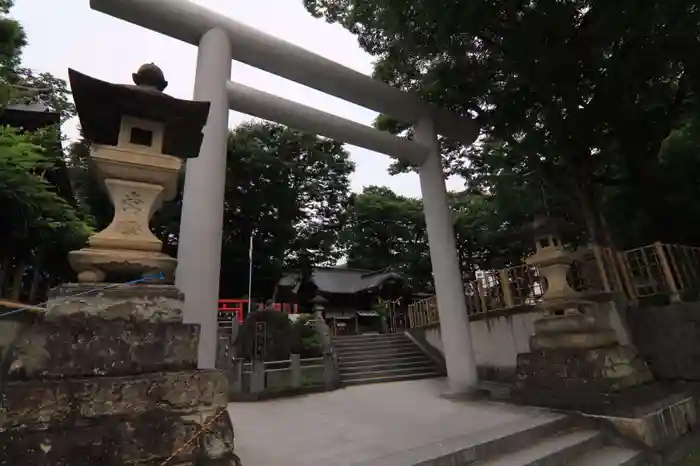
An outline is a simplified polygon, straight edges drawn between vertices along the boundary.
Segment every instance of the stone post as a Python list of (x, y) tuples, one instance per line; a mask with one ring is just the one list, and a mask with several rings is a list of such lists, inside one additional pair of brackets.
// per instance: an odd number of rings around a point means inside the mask
[[(70, 253), (69, 260), (78, 274), (79, 283), (59, 286), (51, 291), (45, 313), (32, 322), (16, 325), (9, 341), (0, 342), (9, 372), (2, 375), (0, 422), (0, 464), (72, 465), (121, 464), (218, 465), (238, 462), (233, 450), (233, 429), (227, 412), (228, 388), (226, 377), (219, 371), (197, 370), (199, 325), (183, 323), (184, 295), (170, 283), (176, 260), (160, 252), (160, 242), (148, 231), (148, 220), (160, 204), (175, 195), (182, 158), (196, 156), (208, 110), (208, 103), (181, 101), (161, 93), (167, 84), (160, 69), (152, 64), (143, 66), (133, 75), (136, 86), (113, 85), (69, 70), (72, 91), (84, 136), (92, 142), (92, 157), (98, 175), (115, 206), (114, 219), (108, 228), (90, 237), (89, 247)], [(144, 276), (151, 277), (146, 283), (133, 281)]]
[(252, 363), (250, 388), (251, 388), (251, 393), (262, 393), (265, 389), (265, 364), (263, 360), (257, 359), (253, 359)]
[(324, 354), (324, 383), (326, 390), (332, 390), (336, 388), (339, 380), (336, 367), (336, 362), (332, 354)]
[(240, 358), (235, 358), (232, 362), (232, 366), (231, 375), (229, 379), (232, 385), (230, 390), (234, 393), (242, 393), (243, 381), (243, 370), (244, 360)]
[(292, 388), (297, 388), (301, 387), (302, 383), (302, 376), (300, 358), (300, 354), (291, 354), (290, 369), (291, 367), (291, 382)]

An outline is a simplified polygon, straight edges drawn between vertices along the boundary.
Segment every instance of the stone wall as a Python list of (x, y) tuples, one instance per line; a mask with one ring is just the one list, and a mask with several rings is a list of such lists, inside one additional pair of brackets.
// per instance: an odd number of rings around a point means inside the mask
[(663, 306), (643, 308), (632, 310), (628, 313), (628, 320), (634, 342), (641, 354), (646, 360), (654, 376), (660, 380), (685, 380), (700, 381), (700, 303), (681, 303)]

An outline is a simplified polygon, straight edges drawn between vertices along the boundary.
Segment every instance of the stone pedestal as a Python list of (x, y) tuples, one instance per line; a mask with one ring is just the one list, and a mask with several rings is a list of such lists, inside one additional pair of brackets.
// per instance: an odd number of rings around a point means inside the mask
[(45, 314), (32, 324), (0, 323), (5, 358), (0, 389), (2, 408), (0, 412), (0, 465), (80, 466), (137, 464), (160, 465), (167, 459), (167, 465), (233, 465), (239, 463), (233, 452), (233, 430), (226, 408), (228, 400), (227, 380), (221, 372), (197, 370), (198, 325), (181, 323), (182, 296), (173, 286), (145, 285), (122, 285), (94, 291), (95, 286), (65, 285), (54, 290)]
[(531, 352), (517, 355), (517, 376), (520, 389), (554, 389), (615, 391), (650, 382), (653, 378), (644, 360), (640, 358), (633, 347), (619, 345), (615, 331), (609, 325), (608, 315), (598, 308), (598, 304), (580, 299), (556, 300), (543, 303), (543, 316), (534, 323), (535, 333), (531, 336), (530, 345)]

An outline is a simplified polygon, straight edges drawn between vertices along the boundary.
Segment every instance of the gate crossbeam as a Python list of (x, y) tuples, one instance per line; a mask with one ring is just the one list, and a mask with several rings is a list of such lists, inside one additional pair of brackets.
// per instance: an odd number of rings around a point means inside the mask
[(416, 94), (401, 90), (300, 47), (277, 38), (231, 18), (223, 16), (204, 7), (186, 0), (90, 0), (91, 7), (96, 10), (193, 45), (198, 46), (202, 36), (210, 30), (220, 28), (227, 36), (231, 44), (232, 59), (386, 115), (409, 124), (416, 124), (421, 118), (430, 117), (438, 133), (465, 144), (471, 144), (477, 136), (478, 128), (472, 119), (446, 110), (423, 100)]
[(267, 120), (277, 122), (299, 130), (317, 134), (388, 155), (413, 165), (421, 165), (425, 160), (428, 154), (428, 148), (416, 142), (401, 138), (356, 122), (335, 115), (234, 82), (228, 82), (227, 87), (229, 105), (232, 110)]

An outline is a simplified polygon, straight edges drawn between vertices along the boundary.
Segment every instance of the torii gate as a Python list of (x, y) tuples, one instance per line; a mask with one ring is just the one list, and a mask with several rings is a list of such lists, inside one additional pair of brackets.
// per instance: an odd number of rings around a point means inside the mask
[[(437, 138), (438, 133), (466, 144), (472, 144), (478, 131), (473, 121), (425, 102), (416, 95), (402, 91), (327, 59), (186, 0), (89, 0), (93, 9), (199, 47), (193, 99), (212, 102), (199, 157), (187, 162), (179, 246), (176, 284), (185, 294), (184, 321), (201, 325), (199, 368), (213, 368), (216, 354), (216, 314), (219, 284), (229, 109), (383, 153), (418, 166), (441, 328), (450, 391), (457, 393), (472, 391), (477, 381), (477, 373), (453, 228)], [(232, 59), (241, 62), (384, 114), (413, 125), (415, 135), (412, 141), (230, 81)]]

